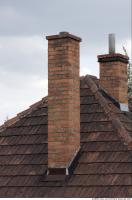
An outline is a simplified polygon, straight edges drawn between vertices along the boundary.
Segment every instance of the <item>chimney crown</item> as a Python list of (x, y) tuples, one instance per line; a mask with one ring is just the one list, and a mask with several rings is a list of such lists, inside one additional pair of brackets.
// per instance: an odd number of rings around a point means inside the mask
[(57, 35), (46, 36), (46, 39), (49, 40), (61, 39), (66, 38), (70, 38), (80, 42), (83, 40), (81, 38), (71, 34), (68, 32), (61, 32)]
[(129, 57), (125, 55), (123, 55), (119, 53), (113, 53), (115, 54), (110, 54), (98, 55), (98, 62), (111, 62), (118, 61), (128, 64), (129, 62)]

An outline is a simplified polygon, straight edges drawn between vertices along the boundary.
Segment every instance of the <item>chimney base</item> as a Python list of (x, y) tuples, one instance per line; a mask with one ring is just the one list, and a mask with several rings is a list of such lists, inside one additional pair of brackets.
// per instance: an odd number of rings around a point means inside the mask
[(78, 162), (78, 160), (80, 156), (80, 150), (79, 150), (72, 161), (68, 167), (64, 168), (63, 167), (61, 168), (48, 168), (47, 173), (47, 175), (69, 175), (73, 174), (73, 172)]

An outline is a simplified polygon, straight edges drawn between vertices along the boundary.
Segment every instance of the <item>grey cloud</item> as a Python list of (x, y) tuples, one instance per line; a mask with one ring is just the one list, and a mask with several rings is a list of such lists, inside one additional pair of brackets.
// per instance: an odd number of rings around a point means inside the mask
[(0, 98), (0, 114), (1, 112), (0, 119), (0, 124), (2, 124), (6, 118), (7, 115), (9, 118), (13, 117), (17, 113), (22, 111), (25, 109), (26, 109), (32, 104), (37, 101), (38, 101), (47, 94), (47, 77), (42, 76), (41, 77), (39, 73), (37, 74), (27, 74), (25, 71), (25, 75), (20, 74), (22, 73), (14, 72), (4, 72), (0, 71), (0, 89), (1, 93)]
[[(22, 35), (27, 34), (39, 34), (46, 33), (44, 34), (52, 33), (52, 34), (62, 30), (67, 30), (78, 34), (90, 42), (94, 40), (97, 41), (102, 39), (103, 33), (113, 32), (120, 33), (120, 37), (130, 37), (130, 21), (131, 19), (130, 0), (110, 0), (112, 1), (106, 0), (94, 0), (90, 1), (86, 0), (53, 0), (22, 0), (24, 1), (16, 0), (5, 0), (0, 2), (0, 10), (3, 10), (3, 16), (1, 16), (0, 21), (1, 26), (0, 31), (1, 34), (18, 34)], [(6, 15), (4, 15), (5, 11)]]
[(0, 70), (11, 72), (17, 72), (22, 73), (20, 74), (27, 73), (32, 74), (41, 72), (41, 74), (44, 73), (44, 69), (46, 72), (47, 66), (47, 45), (46, 41), (42, 38), (37, 36), (23, 37), (22, 36), (14, 37), (9, 36), (7, 37), (0, 37)]
[(117, 37), (117, 48), (120, 53), (122, 46), (126, 42), (131, 40), (131, 4), (131, 0), (51, 0), (0, 0), (0, 92), (1, 90), (0, 107), (0, 123), (5, 119), (6, 115), (12, 116), (17, 112), (21, 111), (47, 94), (47, 42), (45, 39), (45, 35), (55, 34), (61, 31), (68, 31), (81, 37), (82, 37), (83, 41), (81, 44), (81, 75), (88, 73), (98, 76), (99, 72), (97, 57), (98, 54), (107, 53), (107, 35), (110, 31), (116, 33)]

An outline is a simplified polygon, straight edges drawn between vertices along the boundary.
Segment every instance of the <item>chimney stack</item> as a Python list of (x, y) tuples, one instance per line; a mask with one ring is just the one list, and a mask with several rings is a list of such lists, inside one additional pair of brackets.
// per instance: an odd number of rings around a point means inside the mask
[(127, 67), (129, 60), (128, 56), (117, 53), (115, 53), (115, 35), (113, 34), (109, 34), (109, 54), (101, 55), (98, 56), (98, 61), (100, 64), (100, 83), (106, 90), (111, 95), (122, 104), (127, 104), (128, 106), (128, 82), (127, 71)]
[(47, 36), (46, 38), (48, 41), (48, 174), (63, 174), (67, 175), (70, 173), (69, 170), (72, 163), (77, 155), (80, 148), (80, 74), (79, 76), (80, 68), (80, 44), (81, 40), (79, 37), (72, 35), (67, 32), (61, 32), (57, 35)]

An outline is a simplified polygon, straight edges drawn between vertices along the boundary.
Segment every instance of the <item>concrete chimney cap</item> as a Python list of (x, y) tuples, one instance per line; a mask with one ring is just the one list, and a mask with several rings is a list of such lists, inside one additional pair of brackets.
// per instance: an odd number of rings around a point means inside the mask
[(70, 32), (63, 31), (58, 33), (61, 35), (68, 35), (69, 33)]
[(70, 32), (62, 31), (64, 32), (59, 32), (59, 34), (58, 35), (54, 35), (46, 36), (46, 39), (49, 40), (59, 39), (66, 38), (70, 38), (79, 42), (80, 42), (83, 40), (79, 37), (74, 35), (69, 33)]

